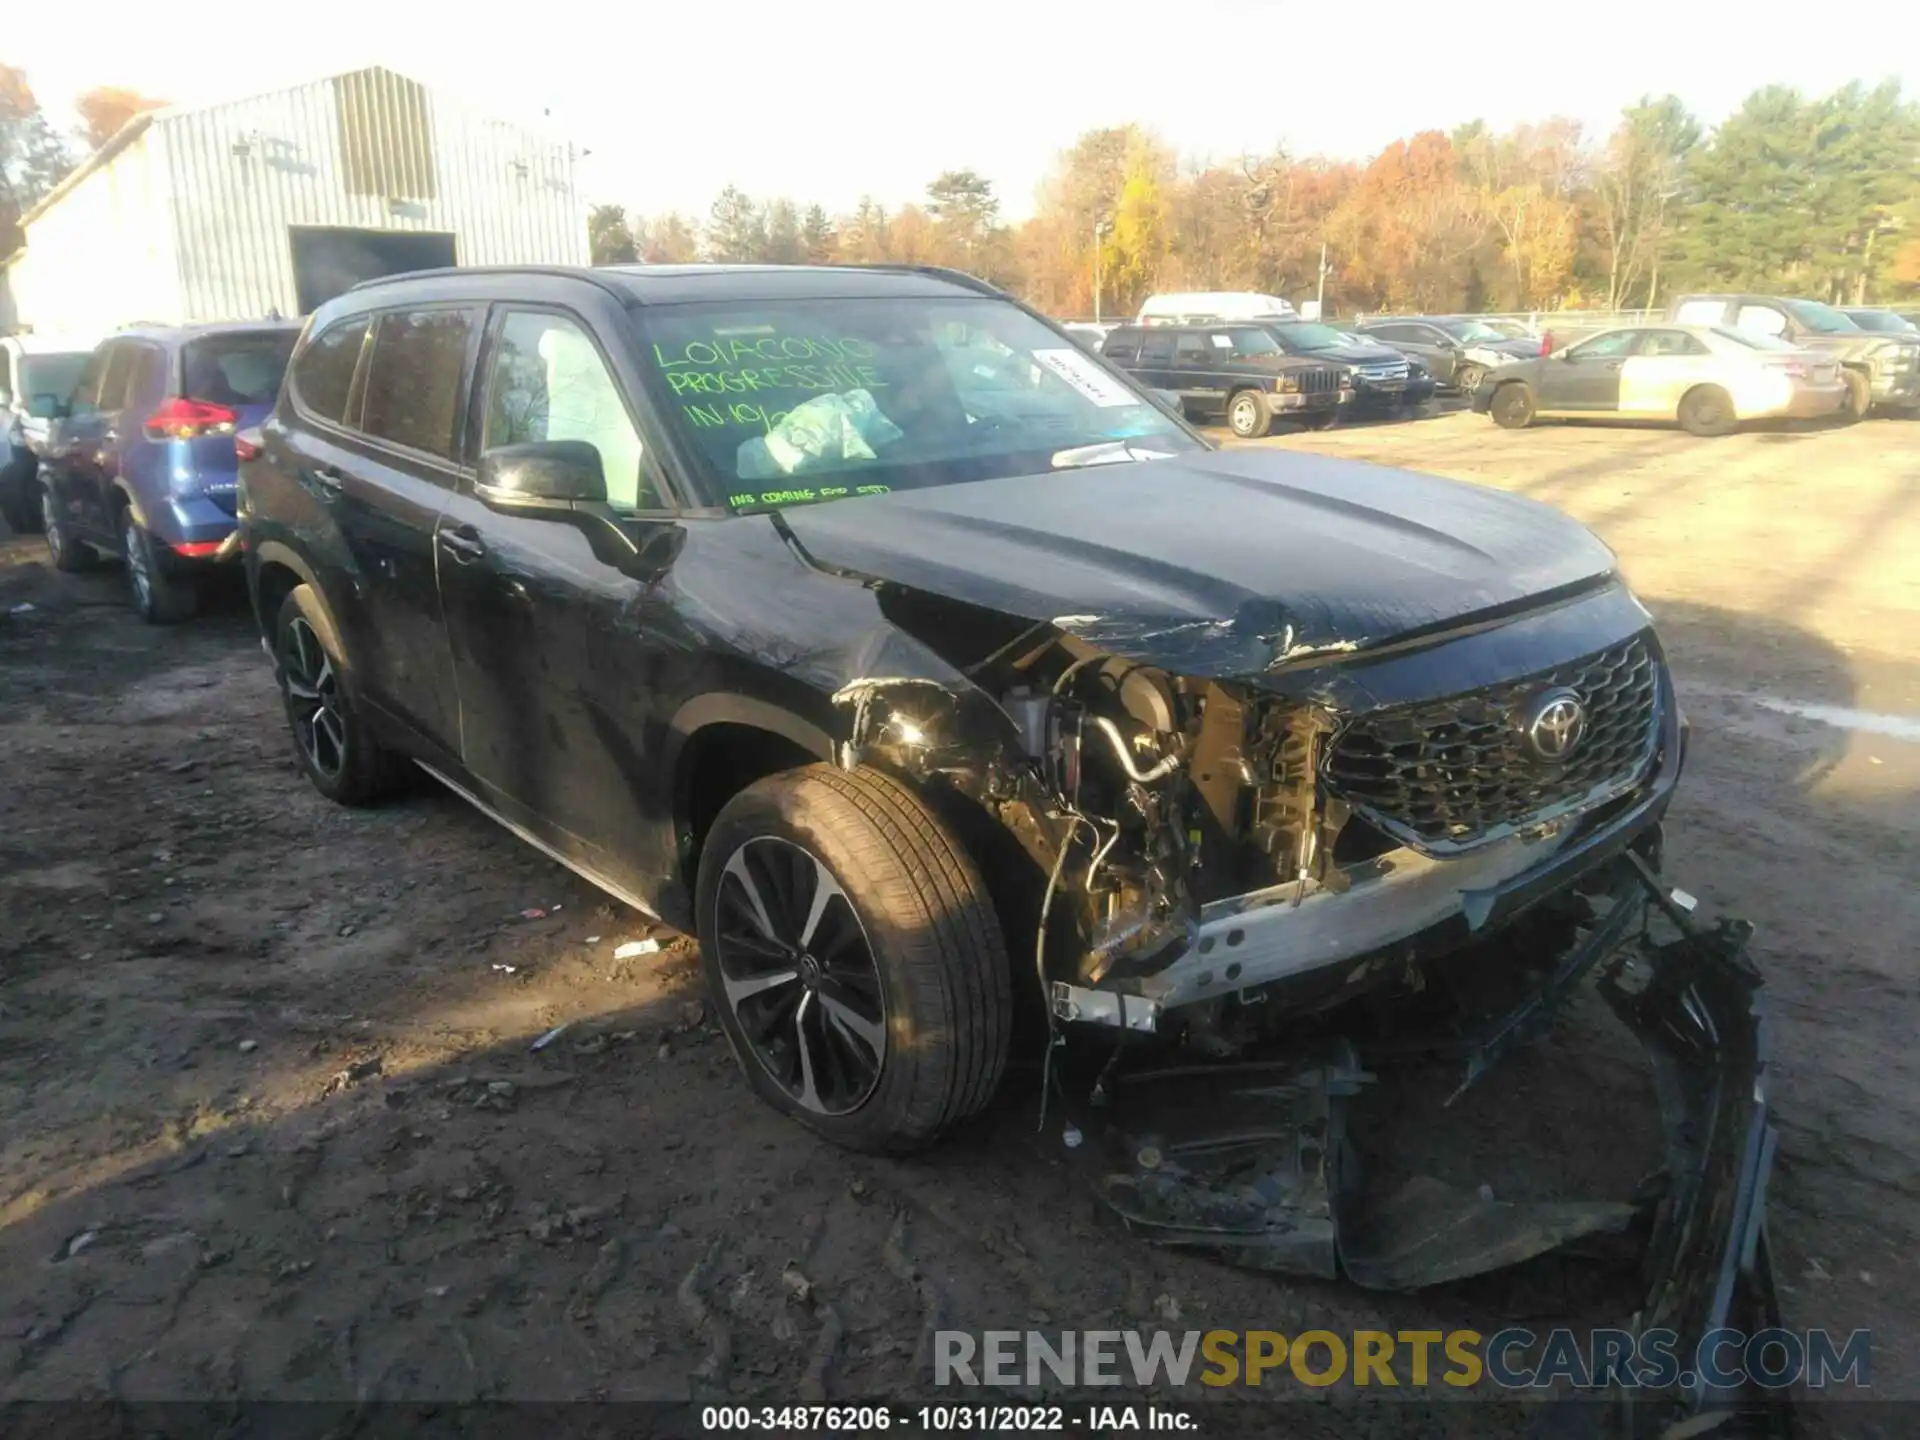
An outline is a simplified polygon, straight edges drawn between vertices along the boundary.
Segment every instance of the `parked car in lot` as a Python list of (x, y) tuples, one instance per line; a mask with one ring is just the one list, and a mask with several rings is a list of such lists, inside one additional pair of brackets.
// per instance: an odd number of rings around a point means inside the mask
[(1376, 342), (1385, 344), (1421, 361), (1439, 385), (1470, 396), (1488, 372), (1516, 359), (1536, 357), (1540, 350), (1539, 342), (1506, 338), (1479, 321), (1449, 317), (1374, 317), (1353, 322), (1347, 328)]
[(38, 528), (39, 504), (36, 479), (53, 414), (69, 396), (95, 342), (32, 334), (0, 336), (0, 514), (17, 534)]
[(1352, 407), (1356, 410), (1402, 409), (1413, 403), (1409, 394), (1410, 358), (1385, 344), (1355, 336), (1327, 324), (1305, 321), (1263, 322), (1263, 328), (1288, 355), (1348, 366), (1353, 377)]
[(1836, 360), (1848, 392), (1848, 409), (1858, 419), (1876, 407), (1907, 412), (1920, 407), (1920, 336), (1866, 331), (1835, 308), (1816, 301), (1747, 294), (1678, 296), (1668, 308), (1668, 321), (1721, 326), (1785, 341)]
[(1507, 317), (1483, 316), (1455, 316), (1446, 318), (1461, 320), (1471, 320), (1486, 327), (1505, 339), (1538, 342), (1543, 338), (1541, 331), (1524, 321)]
[(130, 328), (104, 341), (88, 356), (71, 394), (54, 415), (39, 476), (41, 520), (51, 561), (63, 572), (84, 569), (103, 554), (123, 561), (132, 604), (150, 622), (169, 623), (190, 617), (197, 607), (197, 578), (207, 566), (236, 559), (237, 431), (264, 418), (272, 408), (300, 327), (292, 322)]
[(1490, 372), (1472, 398), (1473, 410), (1489, 414), (1502, 428), (1523, 428), (1538, 419), (1615, 417), (1674, 421), (1696, 435), (1721, 435), (1745, 420), (1770, 417), (1819, 418), (1843, 412), (1848, 396), (1836, 362), (1828, 355), (1800, 350), (1781, 341), (1713, 325), (1667, 325), (1606, 330), (1562, 351)]
[(1117, 326), (1100, 350), (1105, 359), (1131, 373), (1140, 385), (1178, 394), (1183, 412), (1193, 419), (1225, 422), (1237, 437), (1250, 438), (1267, 435), (1276, 421), (1285, 417), (1316, 428), (1333, 423), (1354, 394), (1352, 372), (1345, 365), (1288, 355), (1261, 324), (1222, 324)]
[(1863, 331), (1886, 334), (1907, 335), (1920, 335), (1920, 326), (1911, 319), (1889, 309), (1874, 307), (1839, 307), (1840, 313), (1844, 315)]
[[(301, 765), (322, 795), (368, 803), (412, 760), (516, 833), (617, 896), (698, 936), (711, 1002), (753, 1089), (769, 1103), (845, 1146), (894, 1151), (924, 1144), (990, 1100), (1007, 1065), (1017, 987), (1026, 977), (1071, 1050), (1106, 1055), (1120, 1036), (1163, 1049), (1204, 1033), (1216, 1059), (1337, 992), (1400, 984), (1443, 952), (1521, 976), (1589, 933), (1594, 894), (1634, 884), (1622, 856), (1659, 864), (1659, 824), (1683, 765), (1684, 727), (1658, 640), (1603, 544), (1565, 515), (1498, 490), (1319, 456), (1212, 447), (1042, 318), (977, 280), (931, 269), (652, 266), (438, 271), (363, 285), (318, 309), (242, 471), (242, 551)], [(1039, 403), (983, 413), (970, 391), (999, 384), (1005, 351)], [(1504, 951), (1491, 938), (1524, 912), (1528, 938)]]

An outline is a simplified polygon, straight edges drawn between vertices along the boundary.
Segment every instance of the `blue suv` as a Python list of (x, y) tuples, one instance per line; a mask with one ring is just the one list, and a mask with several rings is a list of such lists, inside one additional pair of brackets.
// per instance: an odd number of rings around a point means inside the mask
[(197, 574), (206, 568), (236, 559), (237, 434), (270, 414), (301, 326), (292, 321), (128, 328), (100, 344), (89, 357), (70, 396), (56, 409), (39, 475), (41, 518), (51, 560), (59, 571), (85, 570), (103, 554), (123, 560), (134, 608), (150, 623), (169, 623), (189, 618), (197, 607)]

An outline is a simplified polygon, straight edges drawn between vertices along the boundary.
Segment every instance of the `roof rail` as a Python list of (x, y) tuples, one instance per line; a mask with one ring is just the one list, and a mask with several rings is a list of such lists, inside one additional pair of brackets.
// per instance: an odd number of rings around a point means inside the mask
[(1008, 293), (973, 274), (950, 267), (922, 264), (876, 262), (847, 267), (895, 273), (915, 274), (944, 280), (982, 294), (1001, 297)]
[(520, 265), (455, 266), (406, 271), (360, 281), (342, 293), (350, 294), (404, 282), (453, 276), (518, 275), (534, 274), (557, 278), (579, 279), (595, 284), (618, 298), (621, 293), (595, 274), (595, 267), (542, 264)]

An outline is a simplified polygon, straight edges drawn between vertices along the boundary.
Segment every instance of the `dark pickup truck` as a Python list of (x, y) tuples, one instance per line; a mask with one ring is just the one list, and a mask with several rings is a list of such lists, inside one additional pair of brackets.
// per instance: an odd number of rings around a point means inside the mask
[(1122, 326), (1110, 333), (1101, 347), (1103, 356), (1147, 386), (1178, 394), (1183, 411), (1193, 419), (1224, 421), (1237, 437), (1251, 438), (1268, 434), (1277, 418), (1290, 418), (1315, 427), (1331, 424), (1355, 393), (1352, 368), (1340, 363), (1290, 355), (1261, 323)]
[(1318, 322), (1297, 320), (1261, 322), (1264, 329), (1288, 355), (1351, 367), (1354, 380), (1354, 408), (1375, 411), (1404, 408), (1432, 394), (1431, 382), (1414, 385), (1410, 356), (1391, 347)]

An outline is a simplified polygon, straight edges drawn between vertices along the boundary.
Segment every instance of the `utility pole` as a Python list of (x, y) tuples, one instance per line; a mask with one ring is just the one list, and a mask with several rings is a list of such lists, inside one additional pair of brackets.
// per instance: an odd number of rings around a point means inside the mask
[(1102, 284), (1100, 254), (1102, 240), (1106, 227), (1104, 222), (1096, 215), (1092, 227), (1092, 282), (1093, 322), (1097, 325), (1101, 320), (1101, 292)]
[(1327, 243), (1323, 240), (1320, 253), (1316, 302), (1317, 311), (1316, 320), (1325, 322), (1325, 286), (1329, 270), (1327, 255)]

